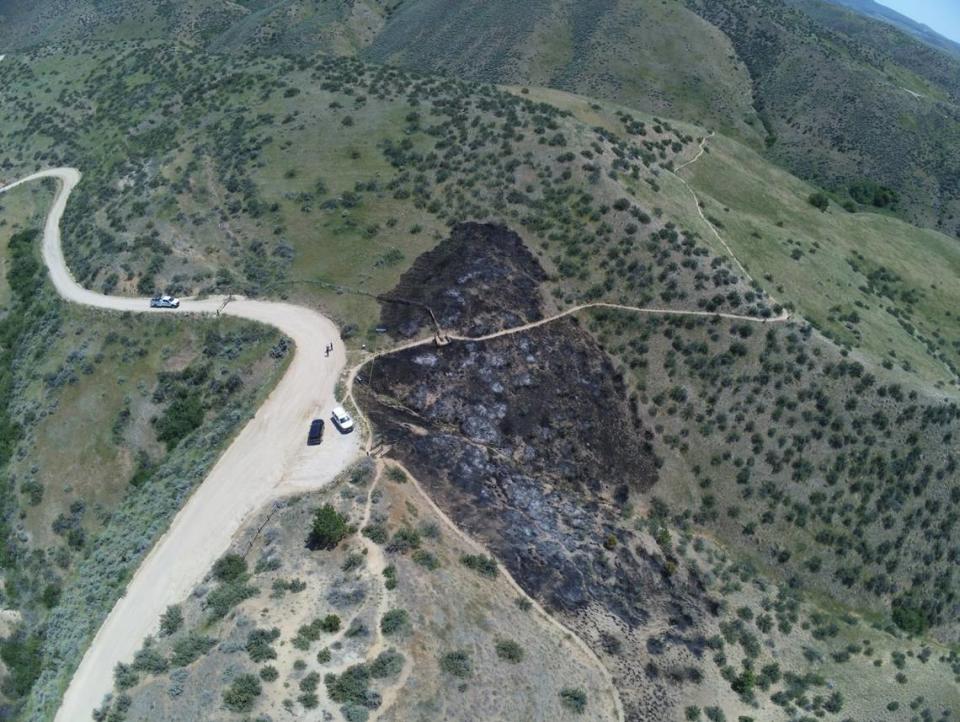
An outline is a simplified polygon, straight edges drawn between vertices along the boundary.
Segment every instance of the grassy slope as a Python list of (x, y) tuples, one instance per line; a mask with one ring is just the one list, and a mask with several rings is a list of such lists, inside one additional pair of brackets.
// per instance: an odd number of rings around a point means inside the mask
[[(815, 188), (773, 165), (748, 147), (719, 134), (708, 139), (702, 159), (680, 171), (698, 195), (704, 215), (720, 222), (719, 232), (749, 273), (772, 297), (789, 306), (835, 341), (878, 364), (888, 362), (905, 381), (931, 385), (941, 390), (954, 392), (960, 370), (960, 338), (953, 329), (957, 322), (960, 291), (952, 281), (960, 270), (960, 244), (936, 231), (919, 229), (890, 215), (868, 212), (849, 213), (833, 203), (825, 214), (812, 207), (807, 200)], [(638, 200), (693, 230), (719, 255), (727, 252), (697, 213), (690, 193), (672, 174), (662, 173), (657, 181), (665, 191), (657, 194), (645, 183), (623, 181)], [(569, 110), (583, 123), (623, 134), (624, 128), (617, 116), (625, 108), (558, 91), (537, 88), (529, 90), (530, 96)], [(886, 285), (893, 298), (879, 295), (882, 283), (866, 278), (886, 267), (899, 279)], [(684, 132), (703, 139), (707, 132), (694, 126), (677, 124)], [(903, 295), (918, 299), (908, 307)], [(632, 113), (652, 124), (653, 117)], [(680, 161), (695, 157), (691, 148)], [(850, 312), (856, 312), (859, 320), (850, 322)]]
[[(418, 551), (385, 551), (386, 562), (395, 569), (395, 587), (384, 589), (385, 580), (355, 534), (347, 536), (334, 550), (304, 551), (303, 545), (314, 509), (330, 502), (355, 523), (361, 518), (371, 480), (355, 472), (324, 492), (293, 497), (281, 509), (261, 512), (237, 533), (232, 549), (245, 555), (258, 593), (223, 620), (210, 621), (203, 594), (215, 587), (208, 582), (181, 604), (186, 620), (178, 634), (158, 640), (154, 647), (167, 658), (171, 647), (193, 627), (223, 643), (186, 669), (179, 696), (169, 695), (170, 675), (141, 673), (139, 684), (126, 691), (133, 701), (129, 718), (162, 714), (163, 718), (228, 719), (236, 716), (221, 711), (221, 693), (240, 672), (255, 673), (269, 664), (279, 672), (279, 680), (264, 682), (251, 714), (276, 716), (303, 716), (325, 711), (333, 714), (344, 706), (330, 701), (321, 682), (316, 702), (300, 694), (299, 681), (312, 672), (324, 675), (359, 661), (372, 661), (371, 648), (383, 611), (394, 608), (407, 611), (407, 621), (400, 630), (384, 636), (384, 647), (403, 654), (403, 673), (371, 680), (371, 687), (395, 701), (390, 708), (379, 707), (386, 720), (417, 720), (443, 713), (449, 720), (497, 720), (530, 719), (575, 720), (575, 716), (561, 707), (558, 689), (567, 686), (586, 690), (592, 713), (607, 719), (610, 690), (594, 665), (586, 664), (556, 626), (546, 624), (536, 612), (518, 607), (516, 590), (502, 577), (484, 578), (458, 562), (463, 554), (477, 552), (454, 535), (412, 486), (382, 479), (375, 491), (372, 522), (390, 538), (401, 529), (416, 530)], [(438, 673), (439, 658), (455, 648), (468, 651), (474, 668), (465, 689), (454, 676)], [(278, 629), (273, 658), (253, 661), (243, 646), (252, 628)], [(341, 618), (340, 634), (320, 633), (318, 639), (296, 641), (298, 629), (333, 612)], [(512, 639), (521, 647), (523, 659), (513, 664), (496, 656), (496, 640)], [(303, 581), (304, 590), (270, 594), (274, 582)], [(365, 633), (344, 636), (354, 620), (367, 626)], [(317, 653), (326, 648), (330, 654), (328, 661), (317, 660)], [(381, 595), (386, 595), (386, 605), (378, 606)]]
[[(838, 341), (880, 361), (889, 360), (898, 368), (915, 370), (921, 379), (943, 387), (955, 385), (960, 367), (960, 339), (956, 332), (960, 290), (954, 282), (960, 270), (960, 243), (934, 231), (922, 230), (891, 217), (869, 212), (852, 214), (833, 204), (825, 214), (806, 202), (813, 188), (773, 166), (739, 144), (719, 137), (709, 142), (710, 152), (684, 172), (700, 196), (706, 213), (722, 220), (724, 237), (753, 274), (777, 298), (791, 303), (806, 319)], [(887, 285), (893, 298), (881, 295), (881, 282), (866, 277), (885, 268), (898, 277)], [(904, 294), (918, 297), (911, 307), (904, 303)], [(860, 320), (849, 322), (850, 313), (856, 313)]]
[(310, 3), (276, 2), (272, 0), (247, 0), (241, 3), (222, 0), (179, 0), (175, 2), (150, 2), (146, 0), (82, 0), (66, 3), (54, 2), (38, 3), (21, 0), (4, 0), (0, 5), (0, 46), (10, 50), (67, 40), (91, 41), (149, 39), (179, 40), (191, 45), (201, 45), (220, 51), (247, 50), (254, 48), (262, 52), (300, 52), (321, 49), (333, 52), (350, 53), (367, 44), (372, 36), (382, 28), (390, 4), (379, 0), (364, 0), (347, 4), (329, 0)]
[[(600, 175), (599, 167), (563, 149), (569, 135), (579, 146), (593, 143), (610, 163), (615, 149), (601, 147), (594, 132), (548, 108), (523, 107), (514, 148), (490, 154), (489, 146), (503, 125), (505, 95), (485, 90), (471, 98), (469, 87), (450, 81), (427, 81), (395, 71), (383, 72), (357, 64), (316, 59), (299, 63), (277, 59), (249, 60), (129, 46), (115, 54), (105, 46), (91, 46), (77, 56), (68, 73), (57, 70), (57, 57), (43, 53), (0, 69), (18, 79), (6, 117), (10, 147), (25, 155), (28, 122), (42, 129), (30, 137), (30, 147), (45, 147), (56, 136), (61, 143), (44, 161), (56, 164), (66, 155), (86, 173), (66, 216), (68, 260), (84, 284), (125, 293), (163, 287), (181, 293), (212, 290), (280, 294), (320, 303), (340, 321), (371, 333), (378, 310), (371, 295), (392, 288), (407, 261), (433, 244), (448, 223), (461, 217), (521, 219), (543, 251), (546, 263), (559, 270), (557, 295), (567, 303), (585, 295), (640, 303), (660, 293), (651, 286), (617, 290), (613, 275), (624, 272), (608, 260), (591, 269), (579, 242), (609, 244), (627, 214), (610, 209), (619, 187)], [(641, 177), (646, 164), (666, 163), (692, 141), (667, 128), (637, 136), (633, 147), (619, 148), (623, 172)], [(530, 157), (529, 168), (509, 169), (518, 198), (510, 211), (501, 210), (504, 182), (491, 167), (511, 154)], [(425, 155), (452, 126), (474, 116), (481, 123), (463, 131), (482, 137), (478, 143), (452, 136), (453, 150)], [(547, 208), (532, 180), (564, 174), (550, 185), (563, 195), (549, 200), (564, 217)], [(579, 180), (595, 174), (596, 195), (584, 204), (571, 204)], [(57, 112), (71, 119), (72, 132), (66, 136), (45, 111), (70, 86)], [(678, 286), (678, 298), (693, 304), (703, 300), (691, 277)], [(572, 213), (583, 218), (596, 240), (575, 238)], [(170, 123), (167, 110), (186, 104), (189, 93), (189, 112)], [(118, 65), (120, 78), (102, 72), (105, 63)], [(403, 152), (393, 160), (387, 157), (388, 141)], [(659, 228), (663, 224), (648, 218), (641, 225)], [(448, 109), (449, 102), (464, 104), (462, 112)], [(410, 168), (421, 162), (428, 166), (415, 174)]]
[(960, 138), (960, 60), (926, 46), (885, 24), (867, 19), (836, 13), (811, 16), (775, 0), (727, 0), (720, 4), (691, 0), (687, 3), (725, 32), (750, 71), (757, 101), (772, 141), (769, 155), (798, 175), (842, 194), (850, 183), (868, 178), (900, 191), (900, 209), (909, 220), (954, 235), (960, 227), (957, 156), (954, 150)]
[[(674, 117), (695, 120), (757, 141), (762, 130), (752, 105), (749, 78), (726, 37), (681, 4), (610, 0), (586, 5), (560, 1), (528, 3), (444, 3), (435, 1), (403, 5), (362, 56), (373, 60), (395, 62), (421, 71), (450, 73), (475, 80), (556, 87)], [(461, 27), (473, 27), (476, 35), (466, 47), (459, 41)]]
[[(0, 47), (16, 48), (67, 39), (176, 38), (193, 45), (262, 55), (280, 52), (307, 54), (317, 49), (475, 80), (551, 86), (698, 123), (761, 147), (766, 136), (772, 143), (767, 155), (802, 177), (844, 195), (850, 184), (867, 178), (897, 189), (902, 197), (898, 211), (912, 222), (954, 235), (959, 228), (957, 147), (960, 142), (960, 61), (888, 25), (821, 3), (772, 0), (683, 1), (609, 0), (587, 4), (553, 0), (526, 3), (420, 0), (393, 5), (376, 0), (341, 5), (330, 0), (315, 3), (229, 2), (222, 0), (182, 0), (165, 4), (114, 2), (70, 3), (65, 7), (8, 1), (7, 38), (0, 33)], [(463, 42), (464, 27), (470, 27), (469, 42)]]

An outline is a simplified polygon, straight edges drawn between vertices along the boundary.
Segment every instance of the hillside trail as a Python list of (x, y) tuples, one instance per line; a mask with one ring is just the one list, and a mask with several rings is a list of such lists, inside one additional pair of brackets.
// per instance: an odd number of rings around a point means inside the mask
[(721, 245), (743, 275), (749, 281), (756, 283), (749, 273), (710, 219), (704, 214), (699, 197), (689, 182), (680, 175), (680, 171), (692, 165), (700, 160), (706, 152), (706, 143), (716, 134), (711, 131), (708, 135), (702, 138), (699, 145), (699, 149), (695, 157), (675, 168), (673, 174), (687, 190), (693, 198), (695, 207), (701, 219), (708, 227), (716, 239)]
[[(162, 612), (188, 595), (227, 549), (234, 534), (249, 515), (267, 503), (290, 492), (291, 488), (306, 490), (327, 485), (360, 456), (358, 435), (331, 435), (319, 449), (306, 449), (302, 436), (311, 418), (329, 416), (335, 403), (335, 385), (346, 363), (346, 351), (335, 325), (318, 311), (286, 303), (215, 295), (202, 299), (185, 298), (177, 315), (233, 316), (274, 326), (293, 340), (297, 350), (284, 376), (222, 456), (139, 566), (125, 592), (99, 629), (74, 674), (55, 719), (60, 722), (86, 719), (113, 687), (113, 669), (117, 662), (130, 660), (146, 636), (156, 632)], [(0, 188), (1, 193), (25, 183), (50, 178), (61, 182), (44, 225), (42, 255), (55, 289), (66, 301), (104, 310), (139, 313), (172, 313), (150, 307), (147, 298), (107, 296), (81, 287), (68, 270), (61, 243), (60, 224), (69, 195), (82, 176), (76, 169), (63, 167), (42, 171)], [(347, 373), (347, 398), (356, 409), (352, 386), (360, 369), (376, 357), (435, 342), (488, 340), (527, 331), (590, 308), (607, 308), (647, 314), (713, 317), (761, 323), (783, 322), (790, 318), (786, 312), (769, 319), (735, 314), (627, 306), (603, 302), (581, 304), (536, 321), (477, 337), (449, 334), (414, 340), (374, 354), (368, 354)], [(446, 524), (457, 530), (457, 526), (430, 501)], [(334, 351), (328, 356), (323, 351), (332, 342)]]

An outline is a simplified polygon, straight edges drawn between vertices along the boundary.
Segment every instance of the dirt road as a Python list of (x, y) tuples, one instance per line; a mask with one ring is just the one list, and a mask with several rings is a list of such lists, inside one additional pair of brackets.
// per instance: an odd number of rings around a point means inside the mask
[[(334, 402), (334, 390), (347, 356), (335, 325), (316, 311), (284, 303), (234, 299), (224, 306), (222, 313), (275, 326), (294, 341), (297, 349), (287, 372), (253, 418), (238, 435), (147, 556), (90, 645), (70, 683), (56, 718), (57, 722), (80, 722), (88, 719), (113, 685), (113, 668), (118, 661), (129, 661), (146, 635), (156, 633), (160, 616), (167, 606), (187, 596), (225, 550), (244, 519), (262, 505), (296, 487), (317, 488), (329, 482), (359, 455), (359, 434), (341, 436), (330, 427), (320, 448), (304, 446), (310, 418), (329, 418)], [(43, 257), (56, 290), (65, 300), (102, 309), (150, 313), (215, 314), (227, 299), (218, 297), (201, 300), (184, 299), (179, 311), (151, 310), (147, 299), (105, 296), (80, 287), (68, 270), (61, 249), (59, 223), (71, 191), (80, 179), (80, 173), (67, 167), (40, 172), (0, 190), (43, 178), (56, 178), (62, 183), (48, 216), (43, 234)], [(326, 358), (323, 348), (332, 341), (335, 350)]]

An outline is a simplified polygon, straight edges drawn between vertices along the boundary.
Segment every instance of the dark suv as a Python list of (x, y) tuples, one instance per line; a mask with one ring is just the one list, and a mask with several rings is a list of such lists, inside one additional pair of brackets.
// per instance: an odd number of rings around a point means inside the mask
[(314, 419), (312, 422), (309, 430), (307, 442), (309, 446), (319, 445), (321, 443), (324, 429), (324, 421), (320, 419)]

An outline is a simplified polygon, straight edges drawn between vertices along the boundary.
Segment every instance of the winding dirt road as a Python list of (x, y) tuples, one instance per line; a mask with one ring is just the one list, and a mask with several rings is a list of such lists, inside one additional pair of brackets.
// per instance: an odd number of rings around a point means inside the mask
[[(298, 488), (318, 488), (329, 482), (360, 454), (359, 435), (340, 436), (331, 428), (320, 447), (307, 448), (304, 443), (310, 418), (328, 418), (334, 404), (334, 389), (347, 357), (336, 326), (316, 311), (284, 303), (237, 299), (228, 302), (221, 313), (272, 325), (291, 338), (297, 349), (285, 375), (254, 416), (237, 436), (146, 557), (90, 645), (70, 683), (56, 718), (57, 722), (86, 721), (112, 687), (115, 663), (130, 660), (145, 636), (155, 633), (164, 608), (187, 597), (219, 556), (227, 550), (232, 537), (246, 517), (269, 501)], [(0, 193), (23, 183), (51, 177), (62, 182), (46, 221), (43, 237), (43, 257), (56, 290), (67, 301), (108, 310), (153, 313), (147, 299), (107, 296), (82, 288), (68, 271), (61, 248), (59, 224), (71, 191), (80, 179), (80, 172), (66, 167), (40, 172), (0, 189)], [(177, 313), (214, 315), (228, 299), (216, 297), (199, 300), (185, 299)], [(326, 344), (333, 342), (334, 350), (328, 358), (323, 354)]]

